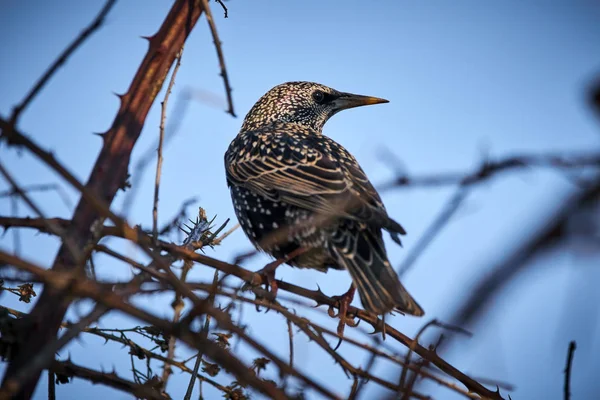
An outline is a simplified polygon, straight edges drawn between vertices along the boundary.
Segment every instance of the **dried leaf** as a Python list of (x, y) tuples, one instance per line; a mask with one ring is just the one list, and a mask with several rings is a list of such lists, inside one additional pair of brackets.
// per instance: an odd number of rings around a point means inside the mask
[(230, 345), (229, 339), (233, 336), (231, 333), (225, 334), (227, 333), (213, 333), (213, 335), (217, 337), (216, 341), (217, 345), (224, 349), (227, 349)]
[(220, 368), (219, 365), (210, 363), (204, 360), (201, 362), (203, 363), (202, 370), (204, 372), (209, 375), (209, 376), (214, 377), (220, 372)]

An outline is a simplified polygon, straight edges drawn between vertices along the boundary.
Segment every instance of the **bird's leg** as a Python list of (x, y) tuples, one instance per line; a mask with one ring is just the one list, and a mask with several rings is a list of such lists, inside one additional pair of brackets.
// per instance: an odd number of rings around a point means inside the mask
[(338, 296), (332, 296), (333, 299), (337, 300), (339, 312), (336, 314), (332, 306), (329, 308), (328, 313), (332, 318), (339, 317), (340, 321), (337, 328), (337, 332), (340, 337), (340, 339), (337, 345), (334, 350), (337, 350), (341, 342), (344, 331), (346, 325), (353, 327), (358, 326), (359, 320), (358, 322), (354, 320), (354, 316), (348, 314), (348, 309), (354, 297), (356, 289), (353, 282), (347, 292), (342, 295)]
[(277, 259), (272, 262), (268, 264), (263, 268), (256, 273), (260, 274), (264, 278), (266, 289), (271, 288), (271, 292), (275, 298), (278, 288), (275, 278), (275, 271), (279, 266), (308, 251), (308, 248), (300, 247), (294, 250), (285, 256), (281, 258)]

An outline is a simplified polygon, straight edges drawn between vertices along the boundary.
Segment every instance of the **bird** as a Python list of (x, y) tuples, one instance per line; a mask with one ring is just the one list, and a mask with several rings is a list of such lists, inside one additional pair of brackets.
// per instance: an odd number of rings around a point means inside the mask
[(385, 99), (342, 92), (318, 83), (302, 81), (294, 81), (277, 85), (264, 94), (253, 106), (244, 118), (240, 131), (230, 144), (224, 156), (227, 183), (236, 216), (245, 234), (255, 247), (275, 258), (272, 268), (285, 263), (293, 267), (308, 268), (326, 272), (330, 269), (349, 271), (353, 283), (346, 293), (335, 298), (340, 301), (339, 314), (343, 319), (357, 289), (364, 308), (368, 311), (380, 315), (395, 311), (415, 316), (425, 315), (423, 310), (401, 283), (388, 258), (383, 238), (383, 230), (387, 231), (395, 242), (401, 245), (400, 236), (406, 234), (404, 228), (390, 217), (378, 193), (357, 161), (342, 145), (322, 133), (324, 125), (334, 115), (343, 110), (368, 105), (388, 103)]

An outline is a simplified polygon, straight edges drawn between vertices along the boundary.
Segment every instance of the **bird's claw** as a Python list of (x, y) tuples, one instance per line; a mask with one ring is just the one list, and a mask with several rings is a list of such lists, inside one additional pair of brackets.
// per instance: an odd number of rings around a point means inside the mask
[[(333, 299), (337, 300), (335, 306), (330, 304), (328, 311), (328, 315), (333, 318), (339, 317), (340, 320), (337, 329), (337, 333), (339, 336), (339, 341), (334, 350), (337, 350), (341, 343), (346, 326), (355, 327), (359, 325), (360, 321), (355, 314), (348, 311), (351, 302), (354, 296), (354, 289), (352, 286), (349, 291), (343, 295), (339, 296), (333, 296)], [(335, 309), (337, 307), (339, 311), (336, 314)]]
[[(265, 267), (255, 273), (261, 276), (262, 283), (264, 283), (266, 291), (271, 295), (269, 299), (265, 299), (265, 300), (273, 302), (275, 301), (278, 289), (277, 283), (275, 279), (275, 271), (278, 266), (282, 264), (280, 260), (277, 260), (273, 262), (266, 265)], [(260, 311), (259, 307), (260, 306), (256, 305), (257, 312)], [(271, 309), (267, 308), (266, 313)]]

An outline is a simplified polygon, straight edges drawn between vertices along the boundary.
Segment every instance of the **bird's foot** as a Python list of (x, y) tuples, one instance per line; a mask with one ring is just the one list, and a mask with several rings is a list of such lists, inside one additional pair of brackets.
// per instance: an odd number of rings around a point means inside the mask
[(329, 316), (333, 318), (339, 317), (340, 320), (337, 328), (337, 332), (340, 337), (338, 343), (334, 349), (335, 351), (339, 347), (342, 341), (344, 331), (346, 326), (354, 327), (358, 326), (360, 320), (355, 319), (355, 315), (348, 312), (349, 307), (354, 297), (356, 289), (352, 284), (348, 291), (342, 295), (338, 296), (332, 296), (333, 299), (337, 300), (338, 313), (336, 313), (333, 306), (329, 306), (328, 312)]
[(275, 272), (277, 267), (284, 263), (285, 263), (285, 259), (278, 259), (268, 264), (263, 268), (257, 272), (261, 277), (267, 291), (271, 290), (270, 291), (275, 298), (277, 293), (278, 288), (277, 283), (275, 279)]
[[(302, 254), (308, 250), (307, 248), (299, 247), (284, 257), (277, 259), (272, 262), (268, 264), (263, 268), (257, 272), (261, 277), (262, 281), (265, 285), (265, 289), (268, 293), (270, 287), (271, 301), (275, 301), (276, 296), (278, 289), (277, 281), (275, 279), (275, 272), (278, 267), (283, 264)], [(270, 311), (268, 308), (266, 312)], [(258, 310), (258, 304), (257, 306), (257, 312)]]
[[(278, 266), (285, 262), (285, 260), (276, 260), (266, 265), (264, 268), (256, 272), (261, 278), (261, 284), (265, 284), (265, 290), (269, 296), (262, 297), (265, 301), (273, 303), (275, 301), (278, 289), (277, 283), (275, 279), (275, 271)], [(257, 313), (261, 309), (257, 303), (256, 307)], [(271, 309), (267, 308), (266, 313)], [(258, 292), (257, 295), (258, 298)]]

